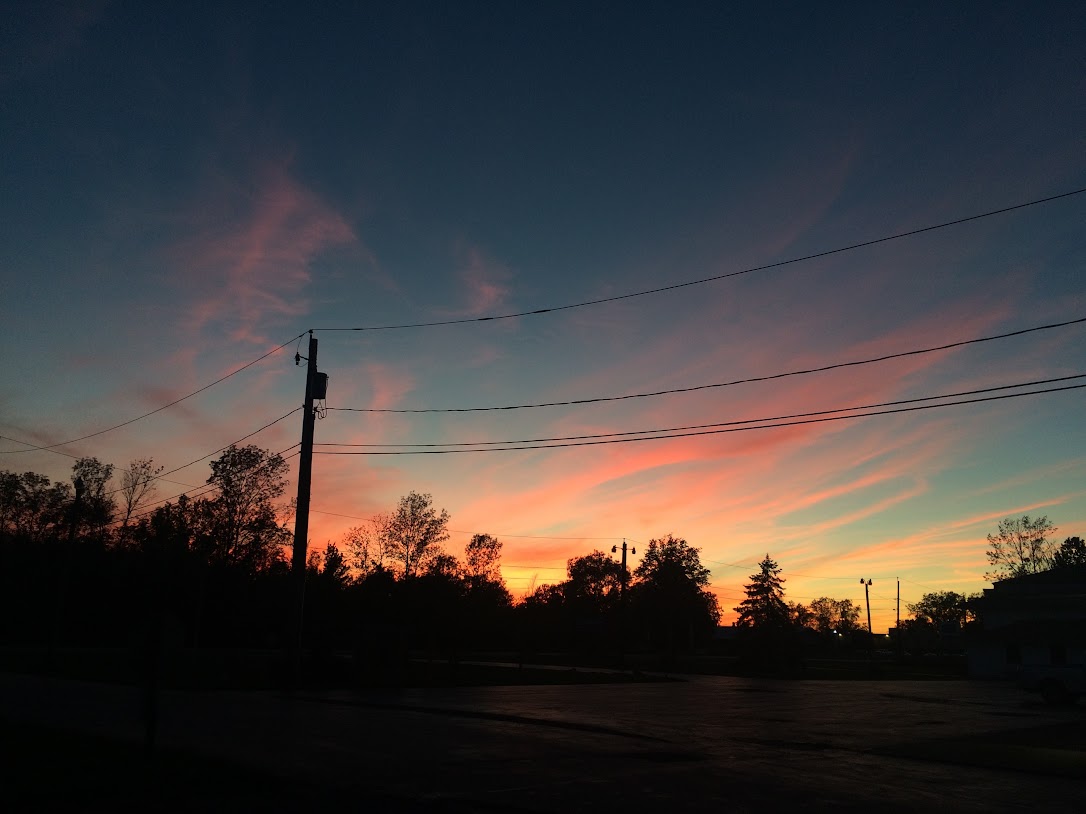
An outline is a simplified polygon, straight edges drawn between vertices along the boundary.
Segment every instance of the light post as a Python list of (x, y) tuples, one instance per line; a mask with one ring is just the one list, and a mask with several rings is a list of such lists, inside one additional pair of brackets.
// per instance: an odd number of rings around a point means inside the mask
[[(625, 630), (626, 602), (625, 597), (627, 577), (627, 544), (624, 538), (621, 547), (620, 601), (619, 616), (619, 651), (619, 669), (625, 669)], [(619, 547), (612, 545), (612, 554), (617, 553)], [(629, 548), (629, 554), (636, 554), (636, 548)]]
[(859, 582), (864, 585), (865, 591), (865, 600), (867, 612), (868, 628), (869, 635), (868, 639), (869, 653), (869, 670), (873, 673), (875, 669), (874, 660), (874, 646), (870, 606), (869, 589), (873, 581), (869, 578), (865, 581), (862, 577)]
[(870, 578), (865, 581), (862, 577), (859, 582), (865, 586), (865, 598), (867, 614), (869, 637), (873, 634), (872, 628), (870, 604), (869, 593), (869, 588), (873, 583)]

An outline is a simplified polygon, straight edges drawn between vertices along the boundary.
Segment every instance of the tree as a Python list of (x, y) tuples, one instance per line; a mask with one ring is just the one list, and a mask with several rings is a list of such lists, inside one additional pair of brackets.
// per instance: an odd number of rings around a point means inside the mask
[(1081, 537), (1073, 536), (1066, 538), (1053, 555), (1053, 568), (1060, 568), (1086, 565), (1086, 544)]
[(281, 456), (252, 445), (242, 447), (231, 446), (217, 459), (211, 462), (212, 473), (206, 482), (219, 488), (216, 498), (198, 501), (201, 546), (209, 560), (259, 570), (268, 567), (283, 554), (281, 547), (290, 543), (293, 534), (278, 522), (274, 502), (285, 491), (288, 466)]
[(1027, 514), (1019, 518), (1007, 518), (1000, 521), (997, 534), (986, 535), (989, 546), (986, 555), (992, 570), (984, 575), (987, 580), (994, 581), (1043, 571), (1051, 568), (1054, 542), (1048, 537), (1057, 530), (1045, 515), (1032, 520)]
[(945, 624), (955, 623), (960, 624), (965, 621), (967, 596), (951, 591), (925, 593), (919, 602), (907, 604), (908, 611), (912, 614), (918, 624), (938, 629)]
[(152, 458), (140, 458), (132, 461), (122, 475), (120, 491), (123, 515), (122, 527), (127, 527), (133, 514), (145, 500), (152, 496), (156, 488), (156, 478), (163, 472), (164, 466), (155, 467)]
[(105, 464), (94, 457), (78, 458), (73, 466), (71, 479), (76, 488), (76, 500), (73, 507), (76, 526), (85, 526), (100, 536), (111, 520), (116, 507), (113, 499), (107, 488), (114, 469), (113, 464)]
[(443, 551), (432, 549), (425, 559), (424, 573), (429, 576), (438, 576), (451, 580), (460, 578), (461, 566), (457, 558), (453, 555)]
[(827, 597), (819, 597), (811, 602), (810, 607), (812, 617), (808, 625), (822, 634), (838, 633), (845, 634), (859, 628), (860, 608), (849, 599), (839, 600)]
[(689, 636), (706, 633), (718, 623), (720, 616), (718, 600), (709, 588), (710, 570), (701, 563), (699, 549), (688, 544), (687, 540), (669, 535), (665, 538), (651, 539), (634, 574), (635, 581), (632, 591), (635, 608), (643, 624), (650, 629), (663, 629), (671, 642), (678, 636)]
[(563, 584), (566, 601), (572, 603), (580, 609), (596, 612), (605, 612), (615, 605), (621, 590), (622, 578), (621, 565), (602, 552), (597, 550), (587, 555), (570, 559), (567, 563), (568, 580)]
[(21, 510), (21, 494), (22, 482), (20, 477), (15, 473), (6, 470), (0, 472), (0, 538), (10, 532), (14, 532), (17, 527), (19, 514)]
[(58, 533), (68, 518), (75, 519), (72, 513), (72, 488), (70, 484), (58, 482), (51, 484), (48, 477), (32, 472), (26, 472), (20, 475), (6, 471), (0, 474), (0, 532), (8, 531), (16, 536), (24, 537), (36, 542), (42, 542)]
[(467, 544), (465, 550), (465, 574), (470, 580), (477, 581), (481, 580), (497, 582), (501, 582), (500, 558), (503, 545), (498, 539), (489, 534), (475, 534)]
[(759, 564), (759, 572), (750, 576), (750, 581), (744, 588), (747, 597), (734, 609), (739, 615), (736, 623), (738, 627), (765, 631), (785, 629), (789, 626), (789, 609), (784, 599), (783, 580), (779, 575), (781, 570), (777, 563), (768, 555)]
[(323, 563), (320, 571), (323, 578), (338, 587), (345, 587), (350, 580), (350, 570), (345, 559), (335, 544), (328, 542), (323, 555)]
[(423, 567), (430, 551), (449, 539), (448, 529), (449, 513), (443, 509), (439, 512), (432, 506), (432, 495), (412, 492), (400, 499), (397, 509), (389, 518), (387, 533), (392, 559), (400, 564), (404, 578), (410, 578)]
[(791, 624), (798, 628), (813, 628), (813, 615), (810, 609), (801, 603), (797, 602), (787, 602)]
[(344, 534), (343, 543), (350, 555), (349, 565), (361, 579), (379, 570), (383, 570), (391, 558), (389, 531), (392, 515), (384, 511), (373, 517), (364, 525), (353, 527)]

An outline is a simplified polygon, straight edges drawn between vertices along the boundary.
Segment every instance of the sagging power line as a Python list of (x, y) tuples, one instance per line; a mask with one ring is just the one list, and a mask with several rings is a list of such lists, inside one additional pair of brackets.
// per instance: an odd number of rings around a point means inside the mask
[(536, 450), (662, 440), (672, 438), (700, 436), (777, 428), (855, 419), (1001, 400), (1086, 388), (1086, 384), (1078, 384), (1021, 393), (1011, 393), (933, 404), (915, 405), (871, 412), (828, 416), (747, 426), (731, 426), (722, 428), (628, 438), (613, 438), (549, 444), (457, 449), (440, 449), (341, 451), (314, 451), (320, 455), (433, 455)]
[(674, 284), (630, 293), (550, 307), (492, 316), (379, 326), (313, 328), (314, 331), (361, 332), (420, 328), (504, 320), (545, 314), (603, 304), (666, 292), (805, 262), (951, 227), (1075, 196), (1086, 192), (1086, 187), (1075, 190), (980, 213), (911, 230), (856, 243), (799, 257)]
[[(160, 504), (168, 503), (183, 496), (192, 499), (199, 498), (217, 490), (218, 486), (214, 484), (204, 484), (200, 486), (194, 486), (184, 492), (179, 493), (166, 498), (150, 502), (144, 505), (141, 511), (130, 516), (129, 520), (139, 519), (154, 514)], [(258, 472), (267, 467), (273, 459), (280, 458), (285, 461), (300, 454), (296, 451), (287, 456), (283, 454), (301, 446), (297, 443), (271, 455), (268, 462), (251, 470), (253, 472)], [(110, 525), (120, 522), (120, 520), (114, 520)], [(198, 490), (193, 494), (194, 490)]]
[(879, 403), (768, 417), (643, 430), (568, 436), (522, 439), (503, 441), (486, 441), (389, 444), (324, 442), (315, 445), (320, 447), (381, 448), (406, 446), (428, 448), (462, 446), (482, 446), (538, 443), (621, 437), (713, 428), (802, 418), (909, 404), (999, 391), (1086, 378), (1086, 373), (1068, 376), (938, 395), (919, 397)]
[(999, 334), (972, 338), (930, 347), (897, 352), (876, 357), (833, 363), (816, 367), (714, 383), (640, 393), (513, 405), (460, 408), (425, 408), (417, 409), (328, 407), (329, 410), (344, 412), (377, 413), (403, 413), (407, 414), (503, 411), (563, 406), (571, 406), (664, 396), (761, 382), (877, 363), (895, 359), (928, 354), (951, 349), (1086, 323), (1086, 316), (1075, 319), (1026, 328)]
[[(177, 405), (223, 382), (285, 348), (289, 344), (298, 340), (304, 333), (281, 344), (259, 357), (218, 379), (166, 404), (160, 406), (150, 411), (107, 428), (75, 438), (49, 445), (33, 447), (38, 450), (50, 451), (57, 447), (65, 446), (102, 435), (132, 424)], [(9, 454), (28, 451), (26, 450), (0, 450), (0, 454)], [(23, 444), (28, 442), (7, 438)]]

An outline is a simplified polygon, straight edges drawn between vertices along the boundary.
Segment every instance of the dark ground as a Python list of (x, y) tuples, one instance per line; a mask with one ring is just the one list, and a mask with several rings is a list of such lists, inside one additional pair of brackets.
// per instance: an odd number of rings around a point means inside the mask
[(956, 681), (780, 681), (704, 676), (662, 683), (464, 687), (448, 689), (277, 692), (167, 691), (161, 695), (157, 748), (149, 757), (142, 748), (144, 699), (138, 688), (0, 673), (0, 708), (4, 810), (324, 811), (342, 807), (372, 811), (773, 811), (778, 810), (915, 811), (932, 806), (951, 811), (1076, 811), (1086, 787), (1086, 706), (1052, 708), (1010, 686)]

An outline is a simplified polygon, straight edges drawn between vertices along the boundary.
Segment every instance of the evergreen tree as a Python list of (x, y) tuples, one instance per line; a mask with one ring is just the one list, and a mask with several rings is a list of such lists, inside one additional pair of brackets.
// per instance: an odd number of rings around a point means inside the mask
[(762, 630), (783, 629), (790, 625), (790, 610), (784, 599), (783, 580), (779, 575), (781, 570), (777, 563), (768, 554), (759, 565), (759, 572), (750, 576), (750, 581), (744, 588), (747, 597), (734, 609), (739, 615), (737, 622), (738, 627)]

